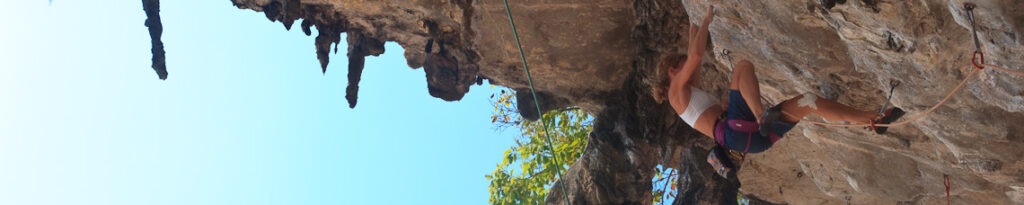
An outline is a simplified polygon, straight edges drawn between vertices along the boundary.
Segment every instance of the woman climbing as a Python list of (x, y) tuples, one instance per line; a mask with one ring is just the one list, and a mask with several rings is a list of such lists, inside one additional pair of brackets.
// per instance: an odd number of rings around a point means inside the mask
[[(700, 89), (700, 64), (708, 39), (708, 25), (714, 20), (714, 8), (709, 6), (700, 26), (696, 24), (690, 27), (687, 55), (671, 55), (664, 57), (658, 67), (659, 71), (667, 71), (667, 77), (659, 88), (667, 92), (667, 98), (678, 115), (688, 124), (700, 132), (712, 138), (723, 147), (743, 153), (759, 153), (768, 149), (806, 115), (813, 113), (830, 120), (867, 123), (871, 124), (892, 122), (903, 115), (903, 111), (898, 108), (889, 109), (881, 116), (875, 112), (859, 110), (809, 93), (794, 97), (770, 108), (766, 111), (760, 100), (759, 88), (753, 64), (745, 60), (738, 62), (733, 70), (729, 93), (727, 109), (723, 109), (718, 102), (718, 98)], [(886, 127), (874, 128), (874, 132), (881, 134), (886, 131)]]

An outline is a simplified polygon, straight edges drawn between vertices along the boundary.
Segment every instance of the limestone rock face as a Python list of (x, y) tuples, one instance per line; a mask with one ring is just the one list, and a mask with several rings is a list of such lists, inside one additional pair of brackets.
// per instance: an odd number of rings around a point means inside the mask
[[(946, 200), (944, 182), (949, 177), (952, 204), (1024, 204), (1024, 78), (988, 69), (968, 81), (965, 88), (931, 114), (907, 126), (892, 128), (885, 136), (861, 129), (830, 127), (801, 123), (768, 152), (748, 155), (736, 181), (730, 182), (713, 175), (703, 159), (714, 142), (687, 127), (665, 103), (658, 103), (652, 98), (651, 86), (664, 76), (655, 70), (661, 55), (684, 52), (690, 22), (704, 17), (705, 0), (518, 0), (510, 2), (537, 89), (541, 92), (542, 110), (578, 105), (596, 116), (594, 130), (582, 158), (564, 175), (568, 193), (553, 188), (548, 203), (561, 204), (565, 194), (576, 204), (650, 204), (651, 169), (658, 164), (678, 168), (682, 174), (678, 204), (714, 204), (732, 201), (737, 192), (772, 203), (809, 204), (939, 204)], [(891, 103), (908, 111), (908, 119), (936, 104), (970, 72), (971, 54), (975, 48), (962, 0), (879, 1), (875, 0), (788, 0), (772, 1), (716, 0), (716, 20), (710, 25), (711, 41), (703, 67), (705, 91), (724, 94), (733, 64), (745, 58), (755, 64), (764, 97), (773, 104), (802, 93), (812, 93), (863, 109), (878, 109), (885, 99), (889, 80), (900, 81)], [(270, 20), (283, 22), (288, 29), (297, 21), (308, 35), (315, 26), (319, 33), (315, 45), (322, 64), (327, 65), (331, 45), (340, 41), (340, 33), (348, 32), (350, 67), (349, 105), (354, 106), (363, 57), (383, 53), (383, 42), (393, 41), (403, 45), (410, 68), (424, 67), (430, 95), (447, 100), (459, 100), (471, 85), (487, 79), (496, 84), (522, 90), (528, 87), (502, 0), (232, 0), (238, 7), (264, 12)], [(1024, 46), (1020, 45), (1024, 27), (1024, 1), (975, 0), (978, 35), (987, 63), (1020, 70), (1024, 62)], [(535, 106), (524, 100), (520, 105)]]

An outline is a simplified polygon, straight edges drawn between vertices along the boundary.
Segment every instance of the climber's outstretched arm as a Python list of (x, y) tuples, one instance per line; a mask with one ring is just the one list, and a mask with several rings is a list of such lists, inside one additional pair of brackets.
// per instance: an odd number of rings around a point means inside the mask
[[(702, 21), (702, 26), (691, 26), (691, 30), (689, 40), (689, 44), (687, 54), (687, 60), (683, 62), (680, 62), (682, 69), (681, 76), (676, 77), (673, 81), (684, 81), (682, 82), (674, 82), (673, 85), (677, 86), (681, 86), (689, 83), (694, 76), (699, 74), (701, 60), (706, 48), (709, 34), (708, 27), (714, 18), (714, 10), (713, 6), (709, 5), (705, 17)], [(698, 27), (695, 30), (694, 27)]]

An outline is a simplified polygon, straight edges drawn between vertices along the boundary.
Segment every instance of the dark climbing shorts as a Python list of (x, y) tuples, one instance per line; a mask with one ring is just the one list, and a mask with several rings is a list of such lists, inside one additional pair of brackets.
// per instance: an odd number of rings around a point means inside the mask
[[(774, 125), (771, 136), (762, 136), (758, 131), (756, 121), (757, 117), (748, 106), (738, 90), (729, 90), (728, 108), (725, 118), (721, 119), (717, 122), (716, 129), (721, 129), (724, 133), (720, 139), (716, 136), (716, 140), (722, 145), (730, 149), (746, 153), (757, 153), (765, 151), (769, 148), (788, 131), (792, 129), (795, 125), (794, 123), (778, 122)], [(748, 122), (744, 125), (740, 125), (742, 120)]]

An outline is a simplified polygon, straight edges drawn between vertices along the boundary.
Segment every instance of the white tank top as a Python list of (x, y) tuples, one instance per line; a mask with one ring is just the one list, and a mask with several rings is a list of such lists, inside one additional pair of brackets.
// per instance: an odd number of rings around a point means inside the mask
[(687, 107), (682, 114), (678, 115), (688, 124), (692, 126), (691, 127), (695, 126), (695, 123), (701, 114), (709, 108), (713, 106), (718, 104), (718, 99), (706, 92), (697, 88), (690, 86), (691, 90), (691, 94), (689, 102)]

